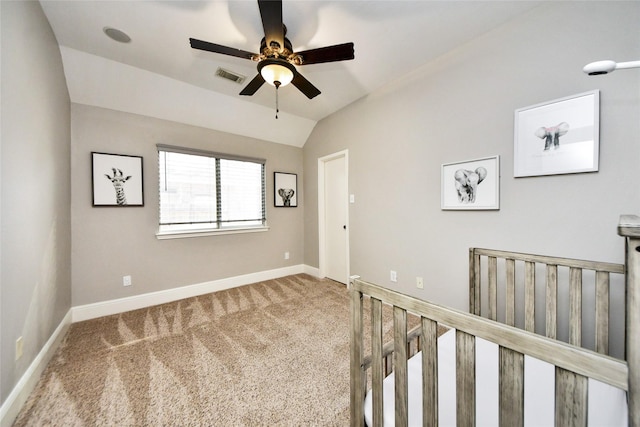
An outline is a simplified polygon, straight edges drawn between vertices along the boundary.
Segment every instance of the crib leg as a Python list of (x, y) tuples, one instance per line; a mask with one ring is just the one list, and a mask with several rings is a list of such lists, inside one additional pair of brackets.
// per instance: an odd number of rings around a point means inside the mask
[(351, 313), (350, 342), (350, 346), (351, 350), (350, 355), (350, 379), (351, 383), (350, 390), (350, 425), (353, 427), (364, 425), (364, 407), (365, 385), (363, 379), (364, 377), (362, 368), (363, 364), (363, 300), (362, 293), (351, 290), (350, 313)]

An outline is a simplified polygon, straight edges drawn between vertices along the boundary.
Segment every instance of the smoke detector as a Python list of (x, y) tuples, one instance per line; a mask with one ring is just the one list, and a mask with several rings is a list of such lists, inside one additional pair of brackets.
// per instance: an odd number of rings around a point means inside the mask
[(112, 27), (104, 27), (103, 32), (110, 38), (115, 41), (122, 43), (129, 43), (131, 40), (130, 36), (123, 31)]

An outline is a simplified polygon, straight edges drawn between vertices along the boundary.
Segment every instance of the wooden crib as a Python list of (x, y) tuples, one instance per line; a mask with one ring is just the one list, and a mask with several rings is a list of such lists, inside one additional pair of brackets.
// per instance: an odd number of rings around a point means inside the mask
[[(588, 425), (588, 403), (591, 380), (613, 387), (626, 399), (629, 426), (640, 426), (640, 216), (625, 215), (620, 218), (618, 233), (625, 238), (626, 265), (472, 248), (469, 257), (469, 304), (471, 314), (401, 294), (354, 277), (350, 283), (351, 305), (351, 426), (364, 425), (364, 403), (368, 389), (371, 403), (370, 423), (374, 426), (389, 425), (406, 426), (411, 418), (421, 419), (424, 426), (439, 426), (439, 394), (447, 384), (439, 384), (438, 351), (439, 326), (454, 329), (455, 374), (454, 415), (457, 425), (476, 426), (476, 348), (480, 341), (497, 344), (498, 356), (497, 417), (501, 426), (522, 426), (525, 422), (525, 358), (533, 357), (555, 367), (554, 387), (550, 394), (554, 406), (552, 415), (556, 426)], [(626, 306), (623, 322), (626, 326), (622, 359), (609, 356), (610, 318), (614, 295), (620, 295), (622, 310)], [(393, 340), (383, 345), (383, 306), (392, 307)], [(384, 415), (383, 382), (392, 371), (391, 385), (391, 414)], [(408, 382), (415, 360), (422, 369), (418, 389), (408, 390)], [(583, 304), (583, 276), (594, 282), (586, 287), (594, 289), (593, 304)], [(363, 309), (366, 300), (370, 300), (370, 342), (364, 332)], [(583, 341), (583, 319), (592, 319), (595, 337)], [(409, 396), (421, 395), (421, 414), (410, 414)], [(559, 338), (559, 317), (568, 317), (568, 334)], [(418, 326), (408, 332), (407, 318), (418, 315)], [(558, 307), (559, 295), (567, 295), (568, 307)], [(365, 337), (370, 343), (371, 353), (365, 355)], [(594, 313), (583, 313), (584, 307), (595, 308)], [(544, 307), (544, 316), (535, 311)], [(585, 348), (584, 341), (589, 341), (590, 348)], [(407, 360), (419, 351), (417, 358)], [(618, 285), (626, 290), (613, 288)]]

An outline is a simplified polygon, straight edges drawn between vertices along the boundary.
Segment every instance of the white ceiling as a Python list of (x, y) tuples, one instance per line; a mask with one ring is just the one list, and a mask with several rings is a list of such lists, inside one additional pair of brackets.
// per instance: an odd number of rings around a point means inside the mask
[[(323, 93), (310, 101), (292, 85), (279, 89), (280, 118), (275, 121), (275, 88), (265, 84), (253, 97), (240, 96), (239, 92), (257, 73), (255, 63), (248, 60), (191, 49), (189, 37), (257, 53), (263, 33), (257, 2), (252, 0), (232, 1), (64, 1), (42, 0), (41, 4), (60, 45), (71, 101), (160, 118), (300, 147), (304, 145), (316, 122), (391, 81), (395, 80), (439, 56), (539, 5), (540, 1), (449, 1), (357, 0), (345, 1), (283, 0), (283, 17), (294, 51), (298, 51), (348, 42), (355, 43), (355, 60), (301, 66), (297, 69)], [(218, 66), (248, 77), (242, 86), (214, 75)], [(103, 33), (103, 27), (113, 27), (126, 32), (133, 40), (126, 44), (113, 41)]]

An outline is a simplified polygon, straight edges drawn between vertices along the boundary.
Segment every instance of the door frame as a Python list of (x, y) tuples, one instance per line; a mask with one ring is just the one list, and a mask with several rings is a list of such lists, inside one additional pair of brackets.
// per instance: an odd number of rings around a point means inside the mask
[(345, 208), (346, 242), (346, 256), (347, 276), (344, 278), (348, 286), (350, 273), (349, 243), (350, 239), (349, 210), (349, 165), (348, 148), (341, 151), (318, 158), (318, 222), (319, 244), (319, 274), (320, 278), (326, 277), (326, 241), (325, 237), (326, 227), (325, 204), (325, 166), (327, 162), (341, 158), (344, 158), (345, 186), (346, 191), (345, 198), (346, 210)]

